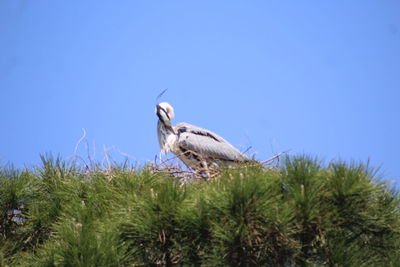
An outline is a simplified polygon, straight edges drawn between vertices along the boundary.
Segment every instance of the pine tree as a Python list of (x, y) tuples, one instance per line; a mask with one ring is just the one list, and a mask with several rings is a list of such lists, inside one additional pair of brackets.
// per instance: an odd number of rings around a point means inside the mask
[(243, 166), (236, 169), (222, 170), (219, 176), (207, 181), (183, 183), (173, 175), (154, 172), (151, 168), (144, 167), (140, 169), (116, 166), (106, 171), (98, 168), (88, 169), (50, 157), (43, 157), (43, 164), (36, 169), (19, 171), (3, 167), (0, 171), (0, 266), (233, 266), (400, 266), (400, 199), (396, 190), (377, 177), (376, 173), (366, 165), (335, 162), (326, 165), (314, 158), (304, 156), (288, 157), (278, 169), (267, 169), (256, 166)]

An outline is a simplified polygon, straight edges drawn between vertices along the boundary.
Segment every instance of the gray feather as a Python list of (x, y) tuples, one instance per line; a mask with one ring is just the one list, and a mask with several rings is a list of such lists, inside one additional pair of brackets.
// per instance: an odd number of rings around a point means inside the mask
[(181, 149), (188, 150), (194, 152), (203, 157), (229, 161), (242, 162), (251, 161), (251, 159), (246, 156), (234, 147), (228, 142), (218, 135), (208, 130), (195, 126), (185, 123), (181, 123), (173, 127), (178, 136), (178, 145)]

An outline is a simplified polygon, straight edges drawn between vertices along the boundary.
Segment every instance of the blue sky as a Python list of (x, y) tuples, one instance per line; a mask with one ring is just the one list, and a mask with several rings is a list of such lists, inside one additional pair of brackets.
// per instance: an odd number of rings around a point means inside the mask
[[(251, 146), (250, 153), (257, 153), (256, 158), (265, 159), (279, 152), (290, 150), (290, 154), (307, 153), (328, 161), (338, 159), (369, 162), (387, 179), (400, 181), (399, 143), (400, 131), (400, 2), (394, 0), (328, 1), (44, 1), (2, 0), (0, 4), (0, 96), (1, 102), (0, 163), (4, 165), (10, 162), (19, 167), (40, 163), (39, 154), (48, 152), (68, 158), (72, 155), (84, 128), (91, 153), (101, 160), (103, 148), (107, 147), (117, 160), (124, 154), (140, 164), (153, 159), (159, 151), (156, 135), (156, 117), (153, 111), (157, 96), (163, 89), (168, 88), (162, 99), (174, 105), (176, 116), (175, 123), (183, 121), (215, 131), (241, 150)], [(87, 153), (84, 141), (78, 148), (78, 153), (84, 157)]]

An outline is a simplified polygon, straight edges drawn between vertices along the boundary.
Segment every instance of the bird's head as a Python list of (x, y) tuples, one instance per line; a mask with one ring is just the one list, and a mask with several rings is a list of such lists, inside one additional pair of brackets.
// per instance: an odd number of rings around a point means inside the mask
[(167, 127), (169, 128), (173, 127), (171, 125), (171, 121), (174, 117), (174, 112), (173, 108), (170, 104), (166, 102), (159, 103), (161, 104), (156, 105), (156, 114), (161, 122)]

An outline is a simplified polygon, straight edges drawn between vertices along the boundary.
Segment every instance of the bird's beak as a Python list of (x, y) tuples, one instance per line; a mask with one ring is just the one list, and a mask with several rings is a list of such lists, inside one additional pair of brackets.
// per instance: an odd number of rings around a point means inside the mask
[(168, 128), (172, 128), (171, 125), (171, 121), (165, 109), (164, 109), (159, 105), (157, 105), (156, 108), (156, 114), (161, 122)]

